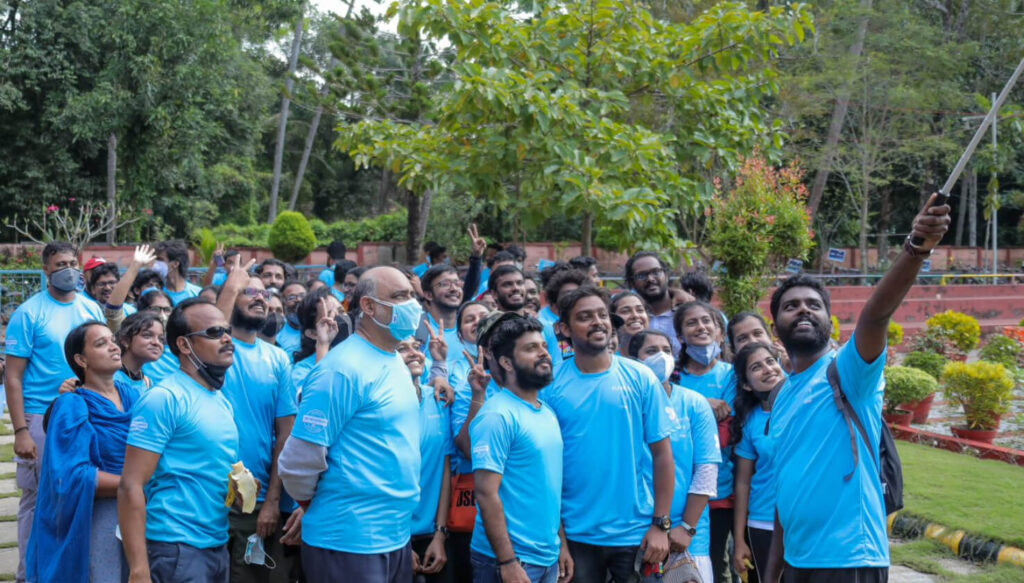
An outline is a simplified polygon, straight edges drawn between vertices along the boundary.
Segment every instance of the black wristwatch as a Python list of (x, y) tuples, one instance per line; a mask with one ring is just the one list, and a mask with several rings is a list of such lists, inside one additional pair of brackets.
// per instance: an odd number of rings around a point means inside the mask
[(663, 516), (656, 516), (652, 518), (652, 525), (656, 526), (667, 533), (671, 530), (672, 522), (669, 515)]
[(697, 529), (684, 521), (679, 524), (691, 537), (696, 535)]
[(449, 536), (449, 529), (444, 525), (440, 525), (435, 528), (435, 533), (439, 532), (445, 536), (447, 539)]

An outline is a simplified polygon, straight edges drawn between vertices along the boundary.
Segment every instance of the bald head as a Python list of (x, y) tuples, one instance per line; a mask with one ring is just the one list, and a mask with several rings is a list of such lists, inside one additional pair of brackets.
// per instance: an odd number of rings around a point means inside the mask
[(359, 280), (355, 290), (353, 296), (360, 298), (360, 309), (366, 310), (365, 302), (371, 302), (370, 298), (376, 298), (389, 303), (399, 303), (415, 298), (414, 291), (407, 277), (399, 270), (389, 266), (378, 266), (370, 269), (363, 273)]

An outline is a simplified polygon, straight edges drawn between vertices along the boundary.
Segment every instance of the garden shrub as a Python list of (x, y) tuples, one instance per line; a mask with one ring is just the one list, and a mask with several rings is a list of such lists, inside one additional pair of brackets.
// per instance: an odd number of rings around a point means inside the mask
[(1014, 381), (1007, 369), (1001, 364), (981, 360), (973, 363), (949, 362), (944, 369), (942, 377), (946, 384), (945, 393), (948, 402), (963, 406), (968, 429), (994, 429), (998, 426), (996, 416), (1007, 412), (1013, 395)]
[(287, 211), (279, 214), (271, 228), (268, 240), (269, 246), (275, 257), (288, 263), (296, 263), (306, 258), (317, 247), (317, 239), (308, 221), (301, 213)]
[(902, 362), (903, 366), (924, 371), (937, 380), (941, 378), (943, 369), (947, 363), (947, 359), (940, 354), (935, 352), (915, 351), (905, 355)]
[(963, 351), (968, 351), (977, 347), (980, 340), (981, 331), (979, 323), (975, 318), (959, 312), (949, 310), (929, 318), (926, 323), (928, 328), (942, 330), (956, 347)]
[(894, 321), (890, 321), (887, 334), (888, 340), (888, 346), (891, 347), (897, 346), (903, 343), (904, 339), (904, 330), (901, 325)]
[(918, 369), (904, 366), (887, 366), (884, 370), (885, 384), (885, 392), (884, 396), (886, 411), (892, 413), (900, 404), (919, 402), (938, 390), (938, 383), (936, 379), (926, 372)]
[(982, 360), (1001, 364), (1012, 371), (1017, 367), (1022, 348), (1021, 344), (1015, 340), (1005, 336), (998, 335), (992, 337), (986, 345), (981, 350), (979, 356)]

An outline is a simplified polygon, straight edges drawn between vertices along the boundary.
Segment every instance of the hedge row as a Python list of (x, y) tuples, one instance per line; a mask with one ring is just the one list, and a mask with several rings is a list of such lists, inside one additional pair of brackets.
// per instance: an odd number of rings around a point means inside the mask
[[(327, 223), (317, 218), (308, 219), (319, 246), (325, 246), (337, 239), (351, 246), (361, 242), (380, 242), (401, 241), (406, 238), (407, 211), (403, 208), (388, 214), (380, 215), (376, 217), (350, 221), (345, 220)], [(212, 229), (217, 241), (229, 247), (269, 247), (270, 224), (238, 225), (229, 223), (218, 226)]]

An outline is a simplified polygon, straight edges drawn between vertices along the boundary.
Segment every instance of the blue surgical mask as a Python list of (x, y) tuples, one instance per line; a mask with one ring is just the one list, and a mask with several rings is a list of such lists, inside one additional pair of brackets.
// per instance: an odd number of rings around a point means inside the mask
[(75, 291), (80, 291), (84, 286), (84, 281), (82, 272), (72, 267), (67, 267), (54, 272), (49, 277), (49, 283), (57, 290), (65, 293)]
[(265, 553), (263, 539), (255, 533), (248, 537), (245, 552), (243, 558), (244, 564), (265, 566), (271, 569), (275, 569), (276, 565), (272, 558)]
[(387, 328), (396, 340), (402, 341), (414, 334), (421, 324), (423, 311), (418, 301), (413, 299), (400, 303), (391, 303), (373, 297), (369, 298), (381, 305), (392, 307), (392, 317), (390, 323), (383, 323), (371, 316), (372, 320), (380, 327)]
[(721, 349), (718, 343), (713, 343), (706, 346), (699, 346), (687, 345), (685, 350), (688, 356), (702, 366), (709, 366), (721, 353)]
[(675, 358), (662, 350), (642, 360), (643, 364), (649, 367), (655, 374), (660, 382), (664, 383), (669, 380), (675, 365)]
[(168, 272), (168, 266), (167, 262), (161, 261), (157, 260), (159, 261), (155, 261), (151, 269), (158, 274), (159, 274), (162, 279), (166, 280)]

